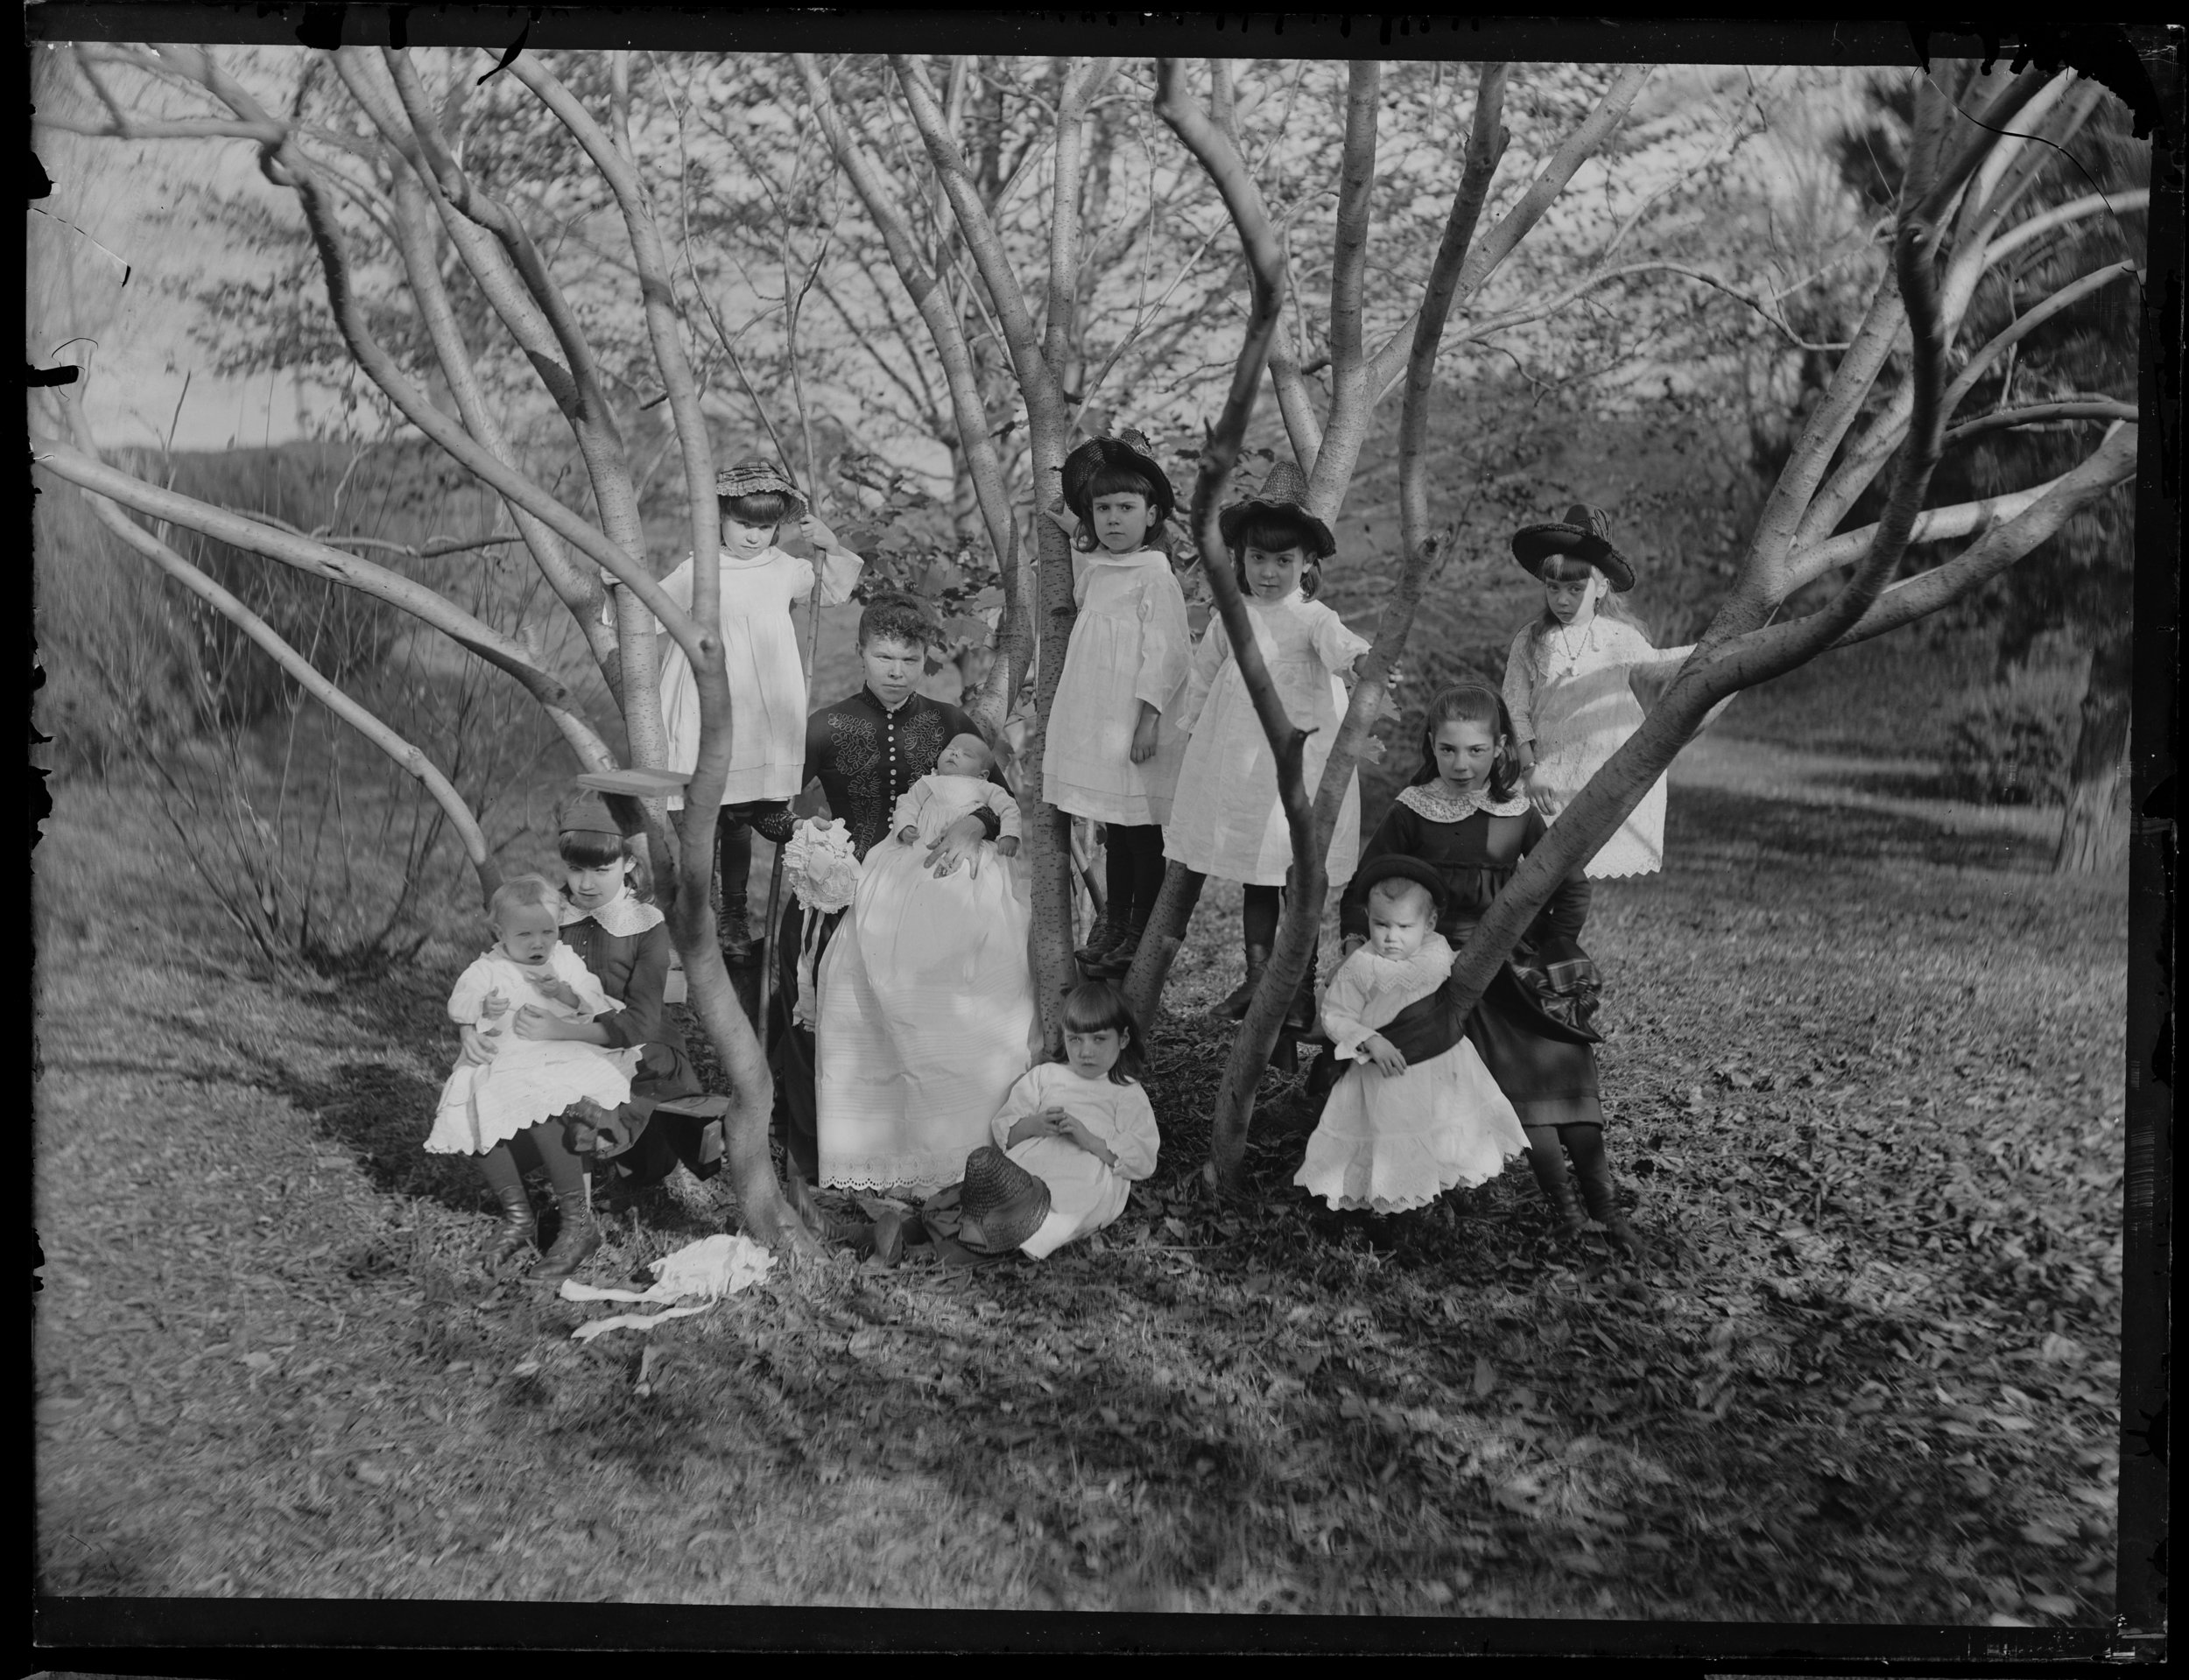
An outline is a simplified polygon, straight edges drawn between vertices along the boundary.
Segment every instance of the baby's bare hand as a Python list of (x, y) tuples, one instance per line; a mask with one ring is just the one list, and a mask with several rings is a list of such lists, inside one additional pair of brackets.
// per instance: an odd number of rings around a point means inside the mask
[(496, 989), (489, 992), (481, 1004), (481, 1012), (483, 1018), (490, 1020), (497, 1018), (510, 1009), (510, 1002)]

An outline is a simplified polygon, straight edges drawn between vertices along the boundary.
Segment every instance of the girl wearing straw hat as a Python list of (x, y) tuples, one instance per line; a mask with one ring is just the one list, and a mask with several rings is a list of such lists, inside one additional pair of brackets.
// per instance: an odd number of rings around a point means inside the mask
[[(720, 626), (731, 692), (732, 755), (717, 831), (721, 942), (726, 962), (740, 966), (754, 959), (748, 911), (752, 818), (785, 810), (804, 784), (807, 696), (791, 608), (819, 590), (820, 605), (849, 601), (863, 562), (810, 511), (806, 498), (772, 462), (753, 458), (718, 473), (715, 482), (721, 521)], [(699, 700), (695, 677), (680, 647), (665, 637), (661, 650), (660, 682), (668, 770), (688, 774), (696, 765), (699, 745)], [(661, 581), (664, 591), (687, 609), (693, 595), (693, 559), (689, 555)], [(775, 545), (785, 520), (798, 520), (799, 534), (814, 547), (820, 567)], [(668, 804), (680, 810), (682, 795), (672, 793)]]
[[(1658, 650), (1622, 598), (1636, 581), (1633, 566), (1608, 540), (1609, 517), (1601, 509), (1577, 503), (1561, 521), (1524, 527), (1510, 539), (1514, 557), (1545, 586), (1545, 610), (1514, 636), (1503, 686), (1530, 800), (1547, 822), (1553, 821), (1614, 752), (1632, 735), (1693, 647)], [(1661, 867), (1667, 789), (1660, 776), (1615, 833), (1585, 865), (1592, 879), (1655, 874)]]

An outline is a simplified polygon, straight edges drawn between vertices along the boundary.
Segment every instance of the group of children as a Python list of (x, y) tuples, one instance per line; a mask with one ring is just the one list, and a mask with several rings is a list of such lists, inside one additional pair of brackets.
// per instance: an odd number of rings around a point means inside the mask
[[(1129, 432), (1074, 450), (1049, 514), (1071, 536), (1076, 613), (1039, 765), (1046, 802), (1104, 829), (1109, 892), (1065, 1003), (1062, 1057), (1041, 1062), (1016, 802), (1001, 787), (991, 746), (964, 713), (912, 693), (934, 628), (915, 601), (883, 597), (861, 620), (861, 692), (808, 715), (788, 608), (812, 592), (848, 599), (859, 566), (772, 466), (750, 462), (722, 474), (721, 620), (737, 692), (721, 861), (724, 954), (745, 953), (749, 829), (785, 844), (799, 826), (788, 802), (817, 780), (862, 862), (848, 907), (786, 906), (780, 936), (815, 966), (813, 1032), (785, 1004), (773, 1026), (792, 1168), (814, 1182), (924, 1198), (860, 1235), (886, 1257), (924, 1234), (982, 1253), (1044, 1255), (1113, 1220), (1157, 1158), (1157, 1123), (1137, 1076), (1146, 1044), (1115, 982), (1133, 962), (1168, 861), (1244, 884), (1246, 979), (1219, 1007), (1242, 1017), (1269, 964), (1292, 857), (1270, 748), (1221, 620), (1195, 642), (1163, 532), (1176, 496), (1144, 439)], [(1313, 968), (1292, 1004), (1286, 1032), (1327, 1044), (1309, 1086), (1321, 1109), (1296, 1182), (1337, 1210), (1386, 1215), (1462, 1197), (1524, 1151), (1564, 1236), (1597, 1220), (1618, 1246), (1639, 1248), (1613, 1197), (1597, 1090), (1594, 969), (1579, 943), (1594, 876), (1653, 871), (1662, 861), (1663, 785), (1558, 890), (1470, 1010), (1453, 1006), (1454, 956), (1505, 882), (1690, 650), (1655, 650), (1615, 599), (1635, 579), (1595, 509), (1517, 533), (1515, 557), (1545, 585), (1545, 611), (1513, 639), (1503, 688), (1458, 684), (1430, 702), (1416, 775), (1364, 847), (1349, 784), (1326, 868), (1341, 901), (1341, 961), (1319, 998)], [(506, 1211), (495, 1258), (513, 1258), (533, 1237), (521, 1169), (536, 1157), (554, 1180), (563, 1232), (530, 1276), (559, 1282), (595, 1247), (580, 1163), (611, 1157), (630, 1176), (713, 1168), (688, 1058), (660, 1008), (668, 941), (647, 896), (644, 858), (592, 803), (566, 814), (558, 837), (568, 881), (512, 881), (493, 899), (496, 945), (463, 974), (449, 1002), (465, 1044), (427, 1148), (475, 1155)], [(1284, 461), (1219, 521), (1263, 662), (1289, 715), (1308, 734), (1304, 769), (1313, 797), (1367, 642), (1314, 597), (1336, 543)], [(662, 675), (673, 765), (695, 759), (697, 702), (689, 666), (668, 657)], [(791, 517), (821, 555), (821, 571), (772, 545)]]

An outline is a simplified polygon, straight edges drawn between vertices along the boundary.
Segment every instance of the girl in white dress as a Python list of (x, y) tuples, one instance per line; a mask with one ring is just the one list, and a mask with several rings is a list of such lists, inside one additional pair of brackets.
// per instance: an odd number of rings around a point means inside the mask
[[(918, 779), (895, 804), (891, 839), (869, 851), (846, 922), (820, 959), (816, 1103), (820, 1182), (841, 1188), (930, 1191), (958, 1181), (967, 1153), (986, 1137), (988, 1117), (1040, 1045), (1030, 958), (1031, 909), (1027, 886), (1013, 859), (1019, 844), (1019, 809), (1007, 791), (987, 780), (991, 754), (978, 736), (957, 735), (937, 757), (935, 772)], [(982, 807), (996, 812), (998, 838), (980, 841), (961, 874), (934, 848), (953, 825)]]
[(1192, 639), (1184, 595), (1158, 535), (1175, 509), (1175, 494), (1142, 434), (1128, 430), (1118, 437), (1093, 439), (1072, 452), (1061, 467), (1063, 511), (1050, 516), (1074, 538), (1075, 616), (1045, 738), (1043, 798), (1059, 810), (1105, 825), (1108, 895), (1102, 915), (1077, 955), (1088, 977), (1116, 977), (1130, 967), (1162, 882), (1165, 867), (1163, 826), (1170, 819), (1186, 737), (1169, 720), (1186, 676)]
[[(1275, 760), (1220, 619), (1213, 619), (1194, 652), (1176, 721), (1190, 733), (1165, 847), (1167, 856), (1198, 872), (1245, 883), (1246, 979), (1219, 1007), (1235, 1020), (1246, 1015), (1273, 946), (1293, 849), (1278, 790)], [(1370, 645), (1313, 597), (1320, 585), (1319, 562), (1335, 552), (1329, 528), (1305, 508), (1306, 480), (1291, 462), (1279, 460), (1254, 499), (1224, 510), (1220, 521), (1263, 660), (1288, 715), (1309, 734), (1303, 756), (1306, 792), (1313, 799), (1348, 702), (1344, 678)], [(1326, 860), (1328, 889), (1336, 892), (1349, 882), (1357, 859), (1360, 826), (1357, 779), (1348, 782)], [(1294, 1008), (1301, 1030), (1311, 1025), (1314, 981), (1312, 965)]]
[[(1545, 610), (1517, 633), (1510, 646), (1503, 688), (1531, 801), (1547, 822), (1553, 821), (1608, 759), (1636, 730), (1693, 647), (1658, 650), (1620, 597), (1636, 580), (1632, 566), (1606, 538), (1608, 518), (1601, 510), (1575, 503), (1562, 522), (1527, 527), (1513, 536), (1511, 546), (1521, 565), (1545, 583)], [(1660, 776), (1615, 833), (1585, 865), (1592, 879), (1655, 874), (1662, 866), (1667, 788)]]
[(560, 895), (544, 877), (532, 874), (507, 882), (493, 894), (489, 912), (497, 942), (460, 975), (447, 1004), (449, 1017), (499, 1046), (484, 1062), (467, 1054), (446, 1081), (426, 1149), (431, 1153), (473, 1155), (505, 1213), (505, 1234), (491, 1258), (498, 1264), (522, 1246), (508, 1234), (522, 1226), (528, 1241), (531, 1217), (512, 1142), (521, 1139), (547, 1166), (562, 1213), (562, 1233), (532, 1277), (546, 1283), (566, 1276), (597, 1245), (586, 1198), (582, 1166), (564, 1145), (560, 1117), (573, 1112), (596, 1121), (628, 1100), (639, 1049), (611, 1050), (577, 1040), (517, 1037), (505, 1030), (514, 1006), (535, 1004), (557, 1021), (585, 1022), (621, 1009), (580, 958), (560, 939)]
[[(726, 959), (735, 965), (752, 959), (748, 907), (752, 818), (784, 810), (803, 788), (808, 699), (792, 606), (819, 590), (820, 605), (837, 605), (850, 599), (863, 562), (810, 511), (805, 496), (771, 463), (755, 459), (719, 473), (715, 482), (721, 521), (719, 618), (731, 692), (731, 763), (723, 790), (717, 832), (721, 938)], [(660, 641), (660, 687), (668, 770), (688, 774), (697, 764), (700, 714), (695, 676), (680, 646), (665, 636)], [(693, 562), (689, 555), (661, 581), (670, 598), (688, 610), (693, 595)], [(775, 545), (785, 519), (798, 519), (799, 533), (817, 551), (821, 568)], [(669, 806), (681, 810), (682, 796), (671, 794)]]
[(1446, 896), (1442, 878), (1432, 867), (1410, 856), (1391, 854), (1372, 861), (1362, 878), (1367, 882), (1368, 938), (1334, 973), (1321, 1004), (1321, 1021), (1335, 1058), (1354, 1063), (1331, 1092), (1294, 1181), (1338, 1210), (1364, 1209), (1381, 1214), (1427, 1206), (1445, 1191), (1486, 1183), (1529, 1143), (1517, 1115), (1464, 1032), (1461, 1019), (1439, 1004), (1455, 959), (1453, 948), (1434, 929)]
[(994, 1146), (1049, 1188), (1049, 1213), (1018, 1248), (1030, 1257), (1039, 1258), (1114, 1221), (1124, 1211), (1131, 1183), (1150, 1177), (1157, 1163), (1160, 1138), (1151, 1107), (1138, 1078), (1144, 1058), (1141, 1033), (1116, 985), (1087, 981), (1067, 993), (1063, 1011), (1064, 1050), (1060, 1060), (1031, 1067), (1011, 1087), (989, 1127)]

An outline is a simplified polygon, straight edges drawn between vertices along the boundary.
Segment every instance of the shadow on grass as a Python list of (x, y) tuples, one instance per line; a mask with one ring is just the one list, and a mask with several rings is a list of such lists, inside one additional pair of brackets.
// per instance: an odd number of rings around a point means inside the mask
[(1932, 816), (1866, 805), (1839, 805), (1824, 812), (1812, 804), (1707, 786), (1683, 786), (1671, 802), (1668, 815), (1667, 855), (1693, 857), (1699, 852), (1762, 854), (1762, 860), (1837, 872), (1854, 865), (1913, 862), (1940, 867), (1979, 869), (1998, 874), (2048, 873), (2052, 847), (2006, 823), (1971, 822), (1949, 806)]

